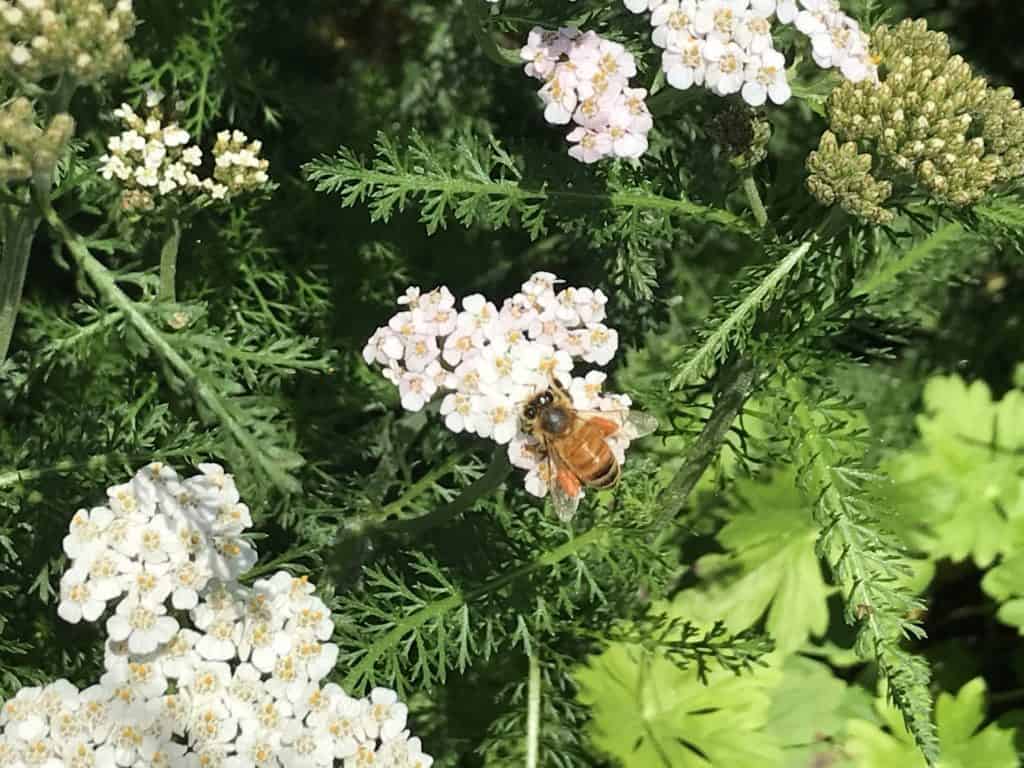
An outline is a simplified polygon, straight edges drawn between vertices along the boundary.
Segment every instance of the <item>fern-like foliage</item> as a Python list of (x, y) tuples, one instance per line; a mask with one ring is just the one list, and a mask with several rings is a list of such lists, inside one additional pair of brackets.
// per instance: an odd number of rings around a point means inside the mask
[[(308, 369), (324, 372), (330, 368), (326, 359), (311, 356), (313, 343), (281, 344), (258, 348), (244, 338), (232, 340), (197, 332), (174, 334), (175, 327), (190, 323), (199, 312), (194, 307), (191, 316), (185, 307), (168, 316), (162, 308), (152, 309), (151, 304), (136, 302), (119, 286), (121, 277), (107, 269), (90, 251), (86, 240), (68, 230), (51, 209), (49, 220), (103, 300), (123, 316), (126, 323), (142, 342), (138, 350), (143, 354), (154, 353), (163, 363), (168, 383), (172, 388), (190, 393), (202, 418), (216, 421), (237, 445), (239, 463), (254, 467), (254, 477), (284, 493), (294, 493), (300, 486), (292, 473), (304, 463), (288, 433), (280, 424), (281, 409), (273, 400), (248, 391), (234, 378), (220, 378), (216, 367), (203, 364), (211, 359), (233, 362), (230, 370), (241, 369), (252, 383), (266, 370), (285, 373)], [(145, 286), (147, 276), (135, 276), (130, 279)]]
[(536, 644), (549, 645), (561, 638), (587, 637), (624, 609), (639, 583), (661, 584), (670, 574), (650, 535), (651, 501), (658, 488), (649, 472), (634, 471), (638, 481), (587, 529), (574, 535), (539, 511), (512, 499), (494, 522), (444, 521), (449, 533), (438, 532), (439, 541), (465, 534), (491, 543), (473, 554), (459, 553), (458, 564), (462, 577), (456, 577), (447, 547), (413, 552), (398, 560), (369, 565), (360, 591), (338, 596), (341, 613), (352, 620), (340, 627), (340, 645), (347, 686), (357, 691), (386, 679), (404, 687), (432, 687), (447, 680), (452, 671), (464, 672), (474, 660), (488, 660), (500, 651), (517, 649), (528, 655)]
[[(564, 189), (542, 180), (528, 177), (518, 161), (493, 137), (485, 142), (463, 136), (452, 146), (433, 147), (420, 134), (413, 134), (404, 150), (391, 137), (379, 134), (373, 160), (366, 162), (344, 147), (335, 156), (322, 158), (305, 166), (306, 175), (319, 191), (340, 195), (343, 206), (367, 205), (373, 221), (385, 221), (414, 202), (420, 206), (420, 219), (430, 234), (445, 226), (450, 218), (467, 227), (474, 225), (498, 228), (515, 223), (536, 238), (548, 232), (552, 210), (574, 211), (605, 208), (699, 219), (749, 234), (751, 227), (731, 212), (684, 200), (660, 196), (641, 189)], [(619, 226), (631, 226), (627, 218)]]
[(797, 483), (804, 492), (821, 530), (817, 548), (842, 592), (847, 623), (857, 628), (856, 651), (864, 658), (875, 662), (887, 683), (887, 692), (930, 765), (939, 759), (939, 746), (933, 721), (929, 669), (926, 660), (909, 652), (903, 644), (925, 636), (918, 617), (926, 606), (905, 584), (911, 573), (902, 544), (885, 529), (878, 501), (872, 498), (869, 488), (883, 481), (864, 464), (863, 432), (856, 426), (857, 405), (836, 394), (833, 388), (816, 379), (811, 391), (801, 379), (784, 377), (784, 390), (777, 392), (777, 405), (793, 416), (788, 423), (798, 471)]

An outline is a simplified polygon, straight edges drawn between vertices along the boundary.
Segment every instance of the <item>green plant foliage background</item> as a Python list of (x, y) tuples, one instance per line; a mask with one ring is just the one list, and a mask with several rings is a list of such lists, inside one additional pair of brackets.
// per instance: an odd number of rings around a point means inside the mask
[[(811, 96), (769, 114), (775, 134), (760, 174), (772, 223), (758, 233), (729, 163), (707, 133), (719, 101), (690, 97), (663, 107), (644, 163), (582, 167), (565, 157), (562, 133), (543, 124), (529, 79), (485, 56), (467, 0), (365, 0), (270, 3), (253, 0), (140, 0), (132, 71), (75, 103), (79, 137), (55, 207), (118, 284), (123, 306), (66, 255), (53, 231), (38, 238), (11, 357), (0, 365), (0, 700), (22, 686), (63, 677), (85, 685), (102, 663), (95, 629), (56, 619), (62, 539), (71, 515), (154, 456), (180, 466), (211, 459), (228, 465), (254, 512), (263, 571), (282, 566), (310, 574), (338, 615), (336, 681), (360, 694), (375, 683), (398, 688), (410, 702), (415, 731), (440, 766), (510, 766), (523, 762), (529, 654), (541, 665), (540, 765), (700, 768), (908, 768), (927, 764), (917, 743), (938, 741), (943, 768), (1007, 768), (1020, 765), (1024, 694), (1024, 235), (1024, 199), (1015, 193), (987, 201), (966, 218), (897, 226), (892, 240), (850, 223), (835, 246), (809, 256), (786, 246), (800, 238), (802, 210), (824, 218), (802, 186), (803, 160), (823, 128)], [(408, 284), (505, 297), (536, 269), (606, 290), (623, 346), (613, 378), (664, 426), (629, 462), (619, 491), (598, 496), (568, 528), (523, 491), (517, 475), (462, 510), (448, 505), (488, 471), (490, 447), (446, 432), (434, 413), (404, 414), (392, 387), (362, 363), (359, 350)], [(162, 88), (184, 126), (208, 144), (217, 130), (235, 126), (263, 139), (277, 191), (225, 214), (202, 213), (183, 235), (174, 310), (153, 304), (163, 231), (118, 220), (95, 170), (117, 103)], [(913, 1), (851, 4), (859, 18), (925, 16), (993, 81), (1024, 87), (1019, 3)], [(686, 464), (732, 365), (748, 357), (763, 363), (754, 393), (673, 525), (664, 525), (665, 488)], [(533, 22), (611, 24), (636, 51), (648, 50), (645, 26), (615, 3), (538, 0), (488, 22), (499, 43), (513, 48)]]

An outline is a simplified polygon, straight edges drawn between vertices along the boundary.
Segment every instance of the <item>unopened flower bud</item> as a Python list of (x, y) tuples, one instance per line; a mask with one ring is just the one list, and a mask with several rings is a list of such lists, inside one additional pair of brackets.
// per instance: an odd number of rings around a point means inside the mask
[(125, 40), (134, 33), (135, 20), (130, 3), (88, 2), (81, 0), (31, 0), (30, 5), (21, 0), (21, 9), (4, 3), (0, 15), (0, 73), (6, 72), (19, 79), (36, 81), (64, 75), (83, 83), (90, 83), (123, 66), (129, 57)]
[(951, 56), (946, 35), (929, 31), (924, 20), (907, 20), (893, 27), (881, 26), (872, 34), (872, 51), (881, 63), (881, 84), (844, 82), (828, 99), (829, 125), (841, 141), (853, 142), (859, 150), (879, 159), (879, 168), (894, 168), (901, 173), (915, 175), (919, 183), (942, 202), (955, 205), (971, 205), (983, 196), (994, 183), (1008, 181), (1024, 174), (1019, 158), (1024, 156), (1024, 112), (1009, 89), (991, 89), (983, 78), (974, 76), (968, 64), (960, 56)]

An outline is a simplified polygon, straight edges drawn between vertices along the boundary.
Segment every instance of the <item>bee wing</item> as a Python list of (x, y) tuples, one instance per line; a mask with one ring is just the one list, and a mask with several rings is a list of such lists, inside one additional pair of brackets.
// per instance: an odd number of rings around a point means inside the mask
[(580, 410), (576, 412), (583, 419), (597, 419), (617, 424), (621, 433), (631, 441), (653, 433), (658, 429), (658, 420), (653, 416), (646, 413), (631, 410), (627, 408), (621, 409), (599, 410)]
[(571, 521), (575, 515), (579, 505), (580, 497), (571, 495), (563, 489), (557, 480), (550, 485), (550, 493), (553, 505), (558, 518), (564, 522)]
[(559, 461), (554, 451), (548, 451), (548, 458), (549, 492), (557, 517), (564, 522), (570, 521), (575, 515), (578, 508), (580, 499), (582, 494), (578, 491), (574, 494), (564, 487), (562, 479), (564, 473), (572, 472)]
[(646, 413), (634, 411), (629, 411), (626, 421), (626, 427), (630, 433), (631, 439), (637, 439), (653, 433), (658, 429), (658, 420), (653, 416)]

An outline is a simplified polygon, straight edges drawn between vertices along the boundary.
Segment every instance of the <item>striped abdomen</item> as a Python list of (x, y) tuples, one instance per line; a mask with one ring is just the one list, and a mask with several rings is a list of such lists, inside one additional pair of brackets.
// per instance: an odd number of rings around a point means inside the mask
[(581, 420), (569, 435), (556, 441), (555, 448), (562, 463), (577, 476), (582, 483), (590, 487), (605, 488), (613, 486), (619, 478), (620, 470), (619, 464), (606, 441), (607, 431), (597, 424)]

